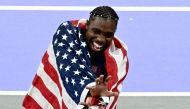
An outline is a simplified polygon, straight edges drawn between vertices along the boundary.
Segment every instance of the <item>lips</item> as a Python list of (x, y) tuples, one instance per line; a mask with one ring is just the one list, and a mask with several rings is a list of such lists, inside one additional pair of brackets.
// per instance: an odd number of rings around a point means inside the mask
[(92, 46), (93, 51), (99, 52), (100, 51), (103, 49), (103, 45), (101, 45), (95, 42), (94, 43), (93, 41)]

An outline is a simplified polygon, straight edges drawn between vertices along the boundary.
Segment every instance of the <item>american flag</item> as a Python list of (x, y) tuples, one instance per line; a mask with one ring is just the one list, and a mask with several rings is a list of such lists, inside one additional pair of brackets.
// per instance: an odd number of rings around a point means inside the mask
[[(86, 20), (78, 20), (68, 21), (61, 24), (54, 35), (53, 40), (50, 44), (47, 50), (42, 59), (42, 61), (33, 80), (32, 85), (24, 99), (23, 103), (23, 107), (27, 109), (78, 109), (83, 107), (77, 104), (80, 102), (84, 102), (86, 96), (89, 91), (85, 88), (87, 85), (91, 85), (95, 84), (96, 75), (93, 73), (92, 66), (90, 60), (90, 55), (87, 49), (87, 45), (83, 38), (82, 29), (84, 29), (86, 24)], [(109, 48), (105, 50), (106, 68), (108, 75), (112, 75), (112, 79), (108, 82), (108, 89), (115, 92), (120, 92), (121, 90), (122, 83), (126, 76), (128, 71), (128, 61), (126, 48), (123, 43), (116, 38), (115, 37), (112, 43)], [(110, 97), (110, 102), (107, 107), (107, 109), (112, 109), (116, 108), (117, 97)]]

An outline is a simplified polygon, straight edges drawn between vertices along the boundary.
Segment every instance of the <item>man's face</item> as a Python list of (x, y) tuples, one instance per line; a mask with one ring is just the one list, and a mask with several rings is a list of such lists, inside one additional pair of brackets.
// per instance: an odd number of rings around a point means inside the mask
[(109, 47), (110, 44), (114, 37), (114, 34), (116, 30), (116, 24), (114, 20), (110, 20), (99, 17), (95, 17), (95, 19), (91, 21), (90, 22), (87, 26), (87, 28), (85, 36), (86, 41), (89, 49), (92, 54), (94, 54), (99, 53), (103, 51), (108, 47)]

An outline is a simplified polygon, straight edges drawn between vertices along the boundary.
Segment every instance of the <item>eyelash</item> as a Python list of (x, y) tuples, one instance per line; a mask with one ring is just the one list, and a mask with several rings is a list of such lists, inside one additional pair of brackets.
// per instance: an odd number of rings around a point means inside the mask
[(100, 31), (94, 30), (93, 33), (98, 34), (100, 34)]

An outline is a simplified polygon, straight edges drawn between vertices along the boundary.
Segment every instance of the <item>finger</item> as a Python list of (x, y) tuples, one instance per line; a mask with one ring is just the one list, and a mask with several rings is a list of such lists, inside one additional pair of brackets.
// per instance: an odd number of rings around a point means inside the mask
[(111, 78), (111, 75), (109, 75), (105, 80), (104, 84), (105, 83), (106, 85)]
[(106, 92), (101, 95), (104, 96), (108, 96), (109, 97), (114, 96), (118, 96), (120, 94), (117, 92), (106, 91)]
[(111, 92), (107, 95), (112, 96), (118, 96), (120, 94), (117, 92)]
[(97, 78), (96, 81), (96, 85), (100, 85), (100, 78)]
[(104, 75), (100, 75), (99, 78), (100, 79), (100, 83), (103, 83), (104, 81)]
[(117, 92), (112, 92), (113, 97), (114, 96), (118, 96), (120, 94)]

